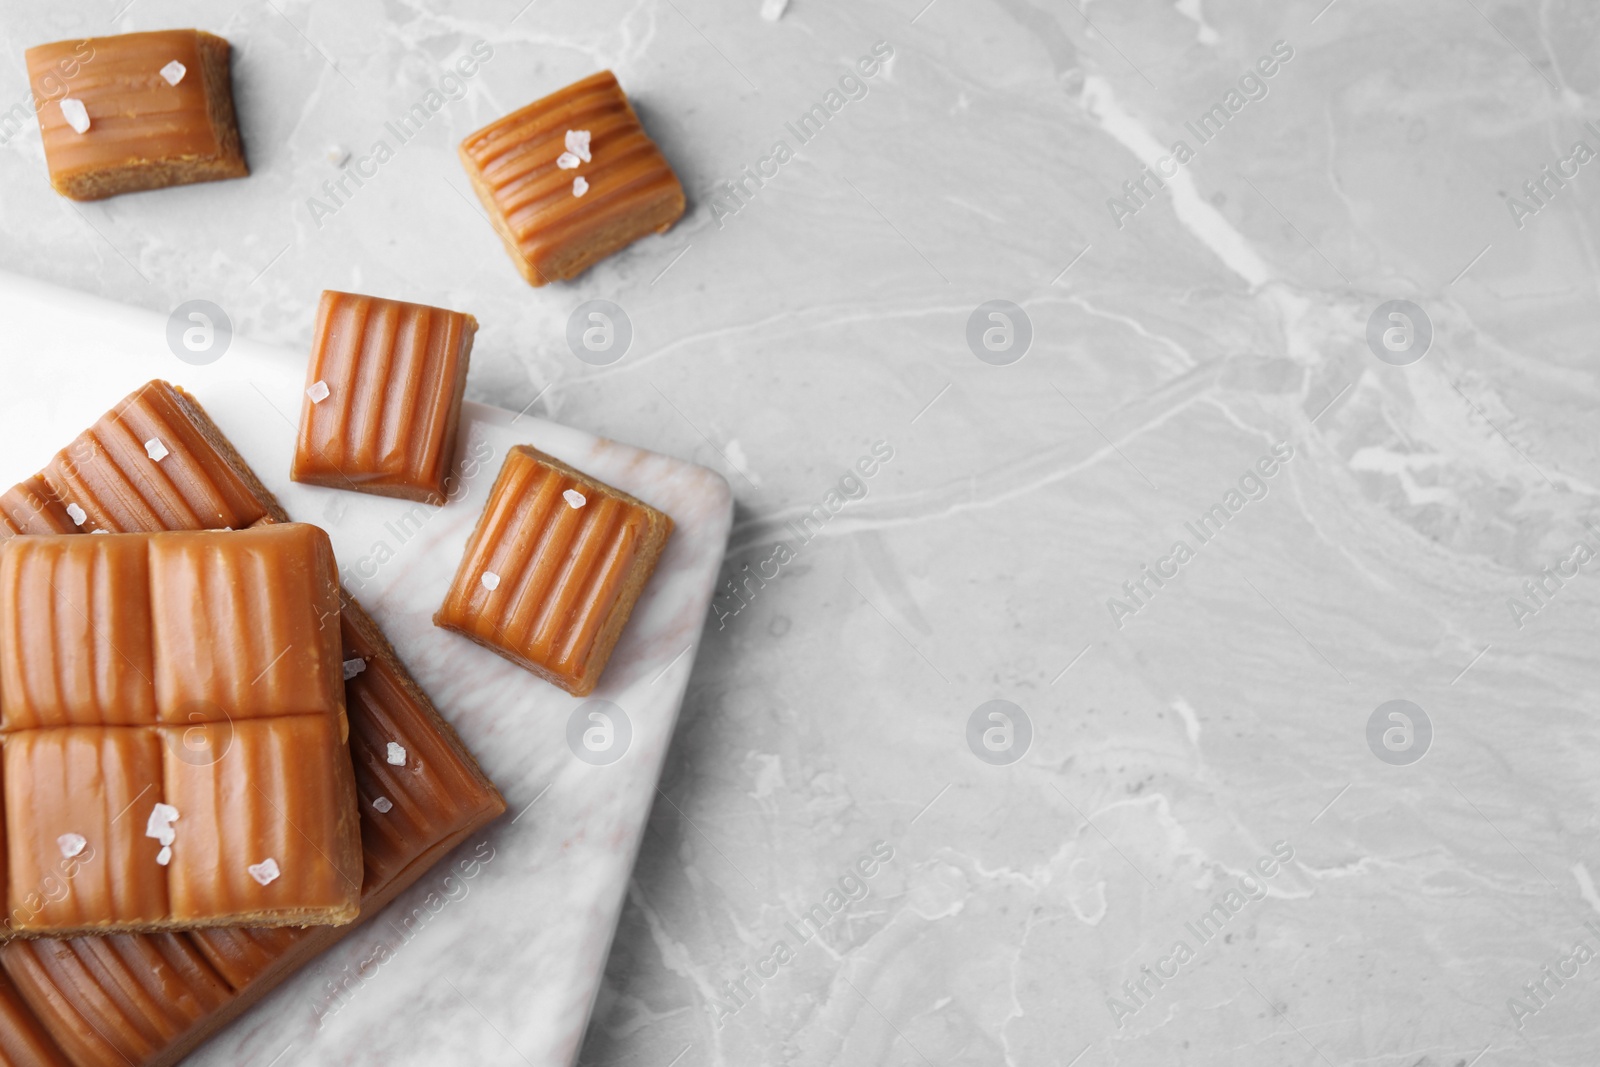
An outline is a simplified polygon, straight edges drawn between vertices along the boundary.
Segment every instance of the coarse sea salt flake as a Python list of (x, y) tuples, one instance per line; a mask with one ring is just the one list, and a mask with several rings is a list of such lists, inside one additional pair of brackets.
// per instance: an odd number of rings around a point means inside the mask
[(563, 492), (563, 498), (570, 507), (574, 509), (582, 508), (586, 503), (586, 498), (582, 493), (574, 489), (568, 489)]
[(59, 104), (62, 115), (74, 131), (80, 134), (86, 133), (89, 129), (91, 124), (86, 108), (82, 101), (75, 98), (67, 97), (61, 100)]
[(492, 591), (498, 588), (500, 581), (500, 577), (493, 572), (485, 571), (480, 580), (482, 585), (487, 589)]
[(61, 835), (56, 839), (62, 857), (68, 859), (73, 858), (82, 853), (87, 846), (87, 840), (83, 835), (69, 832)]
[(170, 454), (168, 450), (159, 438), (153, 438), (143, 443), (148, 457), (152, 460), (158, 462)]
[(281, 872), (275, 859), (269, 857), (261, 862), (247, 867), (249, 875), (262, 886), (266, 886), (280, 877)]
[(565, 170), (570, 169), (574, 169), (580, 166), (582, 161), (579, 157), (570, 152), (563, 152), (557, 159), (558, 168)]
[(176, 832), (170, 824), (181, 817), (178, 809), (168, 804), (158, 802), (154, 806), (147, 821), (146, 836), (158, 840), (164, 847), (169, 846), (175, 841)]
[(788, 5), (788, 0), (763, 0), (760, 10), (761, 17), (768, 21), (778, 21), (784, 13)]
[(165, 866), (169, 865), (172, 857), (172, 850), (170, 846), (163, 846), (158, 853), (156, 859), (157, 865)]
[(573, 188), (573, 195), (576, 197), (581, 197), (585, 195), (589, 189), (589, 184), (584, 177), (580, 176), (574, 179)]
[(68, 503), (66, 510), (68, 515), (76, 525), (82, 526), (87, 519), (87, 515), (83, 508), (76, 503)]
[(349, 681), (361, 673), (366, 669), (366, 663), (364, 659), (358, 657), (352, 659), (343, 661), (343, 672), (344, 680)]
[(176, 86), (184, 77), (186, 73), (186, 66), (177, 60), (173, 60), (160, 69), (159, 74), (171, 85)]
[(590, 148), (591, 134), (589, 130), (568, 130), (565, 134), (565, 148), (585, 162), (593, 162)]
[(392, 741), (387, 744), (386, 757), (386, 762), (391, 765), (398, 766), (404, 766), (407, 760), (407, 750), (401, 745)]
[(319, 380), (306, 390), (307, 395), (313, 403), (319, 403), (327, 398), (330, 394), (330, 390), (327, 384), (324, 380)]
[(379, 796), (373, 800), (372, 807), (380, 813), (387, 813), (392, 810), (394, 805), (387, 797)]

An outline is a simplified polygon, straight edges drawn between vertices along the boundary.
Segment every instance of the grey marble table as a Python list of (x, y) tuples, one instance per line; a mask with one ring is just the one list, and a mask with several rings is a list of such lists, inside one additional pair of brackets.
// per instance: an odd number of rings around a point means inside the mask
[[(1600, 908), (1594, 643), (1600, 522), (1595, 422), (1600, 12), (1579, 0), (794, 1), (773, 21), (755, 0), (521, 0), (4, 3), (0, 109), (23, 99), (22, 48), (59, 37), (196, 24), (231, 38), (250, 180), (71, 206), (47, 187), (36, 130), (0, 126), (0, 267), (165, 312), (186, 299), (214, 300), (242, 334), (301, 347), (321, 288), (348, 288), (472, 310), (482, 323), (468, 395), (714, 466), (733, 483), (740, 508), (725, 570), (581, 1058), (584, 1064), (1448, 1065), (1591, 1064), (1600, 1059)], [(572, 283), (534, 291), (519, 280), (473, 201), (453, 145), (488, 120), (602, 66), (614, 68), (690, 192), (688, 216)], [(622, 307), (634, 334), (623, 359), (597, 368), (568, 350), (567, 318), (592, 298)], [(401, 144), (387, 126), (435, 89), (447, 99)], [(388, 137), (393, 153), (359, 186), (340, 177)], [(393, 1019), (395, 1028), (494, 1025), (467, 1016)], [(492, 53), (470, 78), (445, 78), (478, 41)]]

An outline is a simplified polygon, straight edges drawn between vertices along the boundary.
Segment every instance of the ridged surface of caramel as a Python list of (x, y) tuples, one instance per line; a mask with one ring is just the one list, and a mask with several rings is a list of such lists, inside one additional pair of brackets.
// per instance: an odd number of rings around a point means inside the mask
[[(162, 798), (162, 754), (156, 732), (146, 727), (76, 727), (27, 731), (8, 735), (3, 746), (6, 832), (9, 871), (7, 927), (12, 930), (42, 930), (100, 925), (137, 925), (156, 922), (169, 916), (167, 871), (154, 862), (158, 845), (144, 834), (151, 807)], [(87, 839), (84, 851), (75, 857), (64, 857), (57, 838), (73, 832)]]
[[(60, 192), (76, 199), (95, 199), (124, 192), (248, 174), (234, 117), (229, 70), (229, 46), (225, 40), (196, 30), (169, 30), (53, 43), (28, 49), (26, 59), (52, 185)], [(65, 97), (81, 101), (88, 115), (90, 127), (81, 133), (71, 127), (59, 104)], [(184, 65), (186, 74), (174, 85), (162, 76), (161, 69), (174, 60)]]
[(140, 538), (104, 537), (81, 539), (26, 537), (15, 540), (0, 557), (0, 602), (12, 606), (16, 615), (0, 625), (0, 731), (71, 725), (152, 724), (156, 719), (149, 588), (148, 545)]
[(476, 321), (471, 315), (423, 305), (326, 290), (319, 305), (306, 381), (308, 390), (322, 382), (329, 394), (321, 400), (304, 398), (291, 477), (297, 481), (442, 504)]
[(4, 1067), (70, 1067), (69, 1063), (43, 1026), (23, 1000), (4, 970), (0, 968), (0, 1064)]
[[(245, 528), (266, 514), (266, 507), (185, 410), (187, 401), (168, 382), (152, 382), (131, 394), (53, 458), (41, 474), (53, 498), (64, 508), (76, 504), (86, 515), (81, 533)], [(158, 440), (168, 455), (152, 461), (145, 443)]]
[(149, 934), (14, 943), (0, 957), (6, 973), (76, 1067), (123, 1067), (145, 1063), (210, 1013), (226, 1004), (231, 990), (183, 935)]
[[(249, 922), (306, 925), (354, 919), (360, 887), (354, 780), (347, 749), (336, 568), (326, 533), (301, 523), (238, 531), (185, 531), (93, 537), (19, 537), (0, 542), (0, 723), (4, 729), (9, 932), (23, 935)], [(145, 825), (157, 802), (175, 806), (180, 814), (169, 864), (162, 866)], [(97, 863), (65, 855), (58, 840), (67, 833), (84, 837)], [(271, 858), (281, 873), (266, 885), (250, 877), (248, 868)], [(53, 882), (64, 883), (65, 897), (35, 905), (31, 901)], [(65, 878), (58, 869), (70, 862), (82, 868)]]
[[(591, 692), (636, 596), (653, 570), (672, 524), (664, 514), (527, 446), (510, 450), (435, 623), (476, 640), (576, 694)], [(574, 508), (564, 494), (577, 491), (586, 502)]]
[(312, 525), (288, 524), (275, 527), (218, 533), (149, 535), (149, 582), (153, 637), (154, 687), (161, 722), (215, 721), (217, 711), (233, 719), (302, 714), (343, 715), (342, 659), (338, 626), (339, 596), (335, 564), (327, 535)]
[[(682, 187), (668, 162), (644, 130), (612, 72), (603, 70), (504, 117), (464, 139), (459, 154), (474, 186), (523, 275), (534, 285), (574, 277), (598, 260), (653, 232), (663, 231), (681, 216), (685, 203)], [(591, 160), (568, 170), (558, 166), (568, 130), (589, 131)], [(574, 180), (580, 176), (589, 184), (586, 194), (574, 195)]]
[[(283, 977), (352, 930), (353, 926), (308, 928), (234, 928), (0, 944), (0, 967), (18, 978), (18, 1003), (0, 996), (4, 1024), (17, 1023), (0, 1044), (12, 1067), (148, 1067), (169, 1064), (265, 993)], [(340, 618), (347, 659), (364, 658), (368, 668), (345, 685), (353, 750), (371, 754), (395, 740), (409, 751), (411, 776), (382, 781), (386, 790), (398, 781), (406, 787), (391, 814), (413, 811), (407, 826), (429, 836), (413, 840), (395, 834), (368, 802), (374, 775), (364, 778), (360, 817), (366, 853), (363, 919), (405, 888), (464, 835), (505, 812), (504, 801), (461, 747), (360, 605), (346, 598)], [(25, 530), (0, 514), (0, 539), (18, 532), (87, 532), (93, 529), (244, 528), (268, 516), (287, 518), (195, 401), (166, 382), (152, 381), (133, 393), (55, 457), (52, 468), (73, 472), (73, 485), (129, 487), (123, 459), (99, 447), (97, 435), (118, 422), (158, 431), (182, 444), (164, 462), (165, 481), (147, 484), (136, 502), (107, 492), (82, 527)], [(180, 946), (208, 964), (233, 992), (221, 1005), (181, 1016), (190, 1021), (174, 1034), (171, 1013), (146, 1004), (144, 1018), (117, 991), (126, 980), (105, 967), (39, 967), (40, 953), (59, 951), (72, 958), (91, 958), (112, 941)], [(166, 972), (162, 983), (170, 1004), (213, 1005), (217, 992), (205, 969)], [(59, 475), (54, 486), (40, 475), (0, 496), (7, 503), (31, 493), (42, 514), (65, 516), (67, 502), (55, 489), (67, 481)], [(56, 1042), (56, 1050), (32, 1048), (44, 1032)], [(30, 1030), (22, 1012), (30, 1013), (37, 1025)]]
[[(234, 722), (226, 752), (214, 762), (164, 761), (164, 797), (184, 815), (178, 824), (181, 838), (169, 868), (171, 915), (178, 921), (204, 921), (212, 916), (267, 912), (317, 919), (319, 911), (345, 909), (358, 897), (361, 884), (360, 858), (352, 844), (356, 825), (352, 793), (338, 763), (349, 763), (337, 720), (329, 716), (299, 715)], [(249, 868), (272, 857), (281, 874), (265, 887), (250, 875)], [(181, 745), (182, 727), (162, 727), (169, 752)]]

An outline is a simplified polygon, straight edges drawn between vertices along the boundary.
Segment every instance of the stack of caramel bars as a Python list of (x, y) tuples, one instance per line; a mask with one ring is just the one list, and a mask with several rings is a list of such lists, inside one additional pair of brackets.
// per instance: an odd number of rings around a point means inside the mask
[[(155, 1067), (174, 1063), (311, 958), (372, 916), (462, 841), (505, 811), (505, 802), (358, 602), (342, 589), (328, 533), (290, 519), (190, 393), (155, 380), (128, 396), (0, 500), (0, 1067)], [(673, 529), (669, 516), (530, 446), (511, 448), (434, 622), (577, 696), (593, 692)], [(476, 319), (460, 311), (330, 290), (317, 310), (291, 477), (328, 493), (358, 491), (447, 506)], [(52, 184), (65, 197), (86, 199), (248, 175), (232, 101), (228, 41), (193, 29), (40, 45), (26, 55)], [(534, 285), (569, 278), (683, 214), (683, 190), (610, 73), (604, 71), (507, 116), (463, 141), (460, 158), (521, 274)]]

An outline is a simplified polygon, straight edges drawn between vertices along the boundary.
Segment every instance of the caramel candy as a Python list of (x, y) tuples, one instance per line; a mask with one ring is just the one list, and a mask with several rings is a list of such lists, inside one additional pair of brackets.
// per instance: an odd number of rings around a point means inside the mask
[(434, 616), (435, 625), (460, 633), (577, 696), (592, 693), (637, 599), (655, 567), (674, 523), (663, 513), (526, 445), (510, 449), (442, 608)]
[(646, 132), (611, 71), (601, 71), (502, 118), (464, 139), (458, 152), (471, 181), (520, 273), (533, 286), (576, 277), (590, 266), (652, 232), (665, 232), (685, 211), (685, 198), (679, 179)]
[(27, 50), (26, 61), (52, 186), (61, 194), (74, 200), (93, 200), (130, 192), (248, 175), (232, 102), (228, 41), (193, 29), (137, 33), (41, 45)]
[[(336, 571), (327, 535), (311, 525), (284, 525), (231, 533), (199, 531), (89, 537), (18, 537), (0, 543), (0, 738), (4, 743), (9, 933), (28, 936), (238, 925), (303, 925), (350, 922), (358, 914), (358, 839), (353, 772), (348, 756)], [(46, 890), (57, 879), (65, 884), (59, 900)]]
[(453, 455), (471, 348), (478, 323), (471, 315), (405, 302), (325, 290), (319, 305), (291, 476), (294, 481), (437, 504), (446, 502), (445, 481)]
[[(215, 928), (173, 933), (10, 941), (0, 945), (0, 1054), (5, 1067), (171, 1067), (294, 972), (355, 929), (354, 925), (299, 928)], [(339, 619), (346, 661), (360, 660), (366, 668), (344, 682), (356, 775), (365, 866), (361, 919), (370, 918), (479, 828), (504, 812), (506, 804), (397, 657), (375, 623), (355, 599), (344, 594)], [(0, 496), (0, 539), (78, 507), (87, 514), (82, 524), (27, 532), (222, 528), (285, 521), (289, 518), (194, 399), (166, 382), (155, 381), (132, 393), (52, 460), (53, 480), (41, 474)], [(158, 435), (171, 449), (149, 478), (147, 454), (102, 444), (121, 441), (124, 429), (137, 442)], [(389, 765), (384, 754), (392, 741), (409, 753), (405, 766)], [(381, 795), (392, 809), (380, 814), (372, 804)], [(62, 494), (90, 491), (85, 503)], [(17, 511), (10, 507), (25, 499), (33, 506)], [(4, 878), (4, 849), (0, 847), (0, 884)]]

